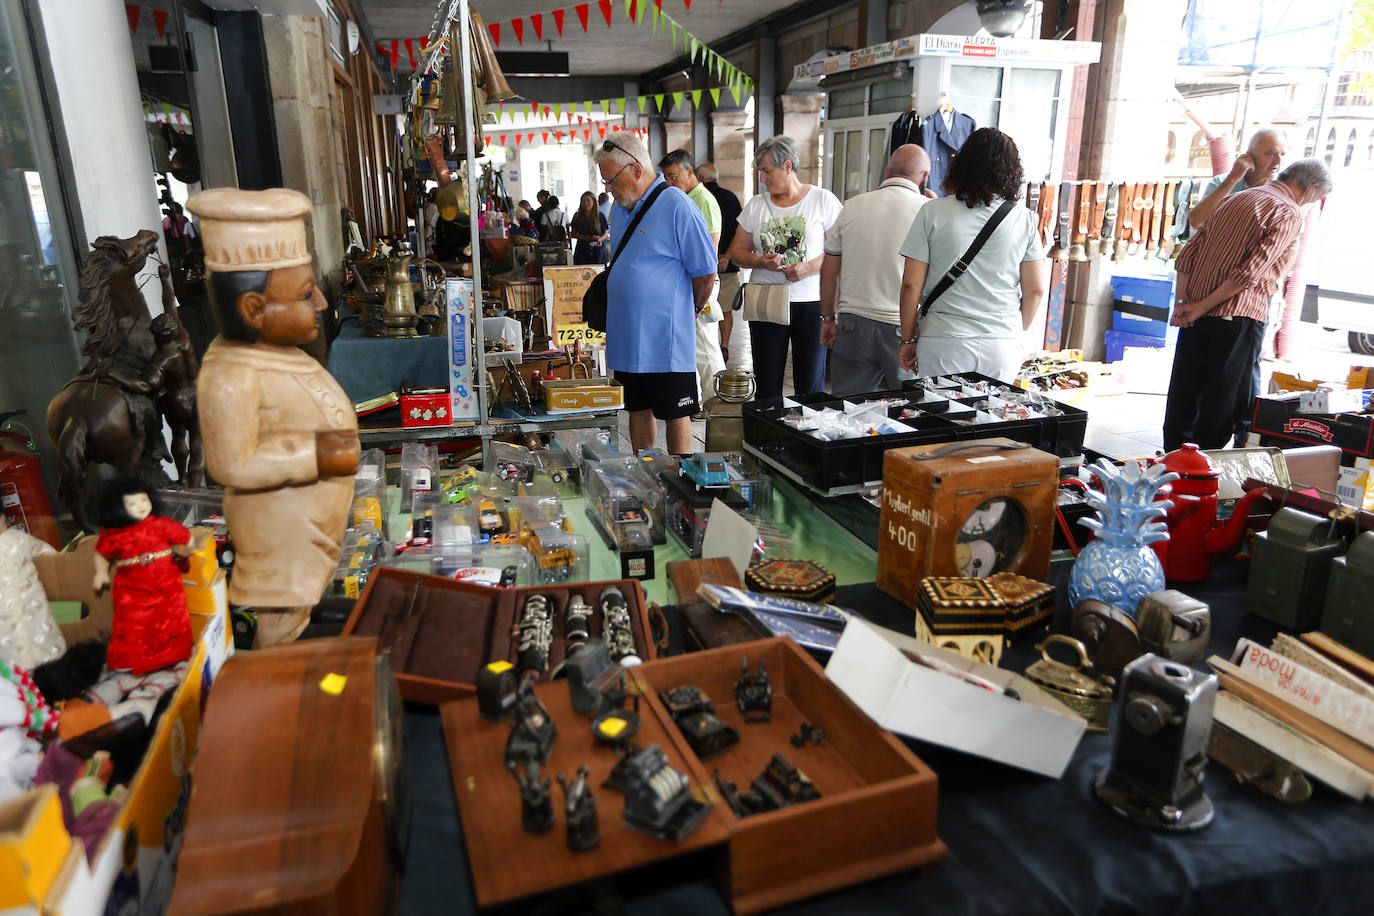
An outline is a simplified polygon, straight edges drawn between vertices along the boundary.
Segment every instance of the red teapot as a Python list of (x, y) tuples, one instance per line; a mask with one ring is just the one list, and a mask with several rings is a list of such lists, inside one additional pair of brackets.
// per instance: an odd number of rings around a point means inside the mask
[(1188, 443), (1156, 461), (1180, 476), (1173, 482), (1170, 497), (1173, 504), (1164, 518), (1171, 538), (1153, 545), (1160, 558), (1167, 581), (1184, 583), (1204, 581), (1211, 575), (1213, 555), (1225, 553), (1235, 548), (1244, 532), (1251, 504), (1266, 492), (1263, 488), (1252, 490), (1238, 501), (1229, 519), (1223, 523), (1217, 517), (1221, 473), (1214, 461), (1195, 444)]

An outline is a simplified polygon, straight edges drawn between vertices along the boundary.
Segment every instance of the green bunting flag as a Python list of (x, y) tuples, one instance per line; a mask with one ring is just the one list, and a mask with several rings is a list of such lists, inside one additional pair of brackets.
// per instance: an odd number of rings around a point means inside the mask
[(732, 84), (729, 88), (736, 105), (740, 105), (740, 98), (741, 92), (739, 84)]
[(661, 114), (663, 110), (663, 103), (665, 95), (660, 93), (653, 96), (658, 110)]
[(692, 104), (694, 108), (699, 108), (701, 103), (702, 90), (698, 89), (692, 91), (691, 94)]
[(617, 104), (618, 112), (623, 115), (624, 114), (626, 99), (623, 97), (617, 99), (616, 104)]
[(672, 92), (672, 97), (674, 108), (681, 108), (683, 103), (684, 93), (683, 91)]
[(719, 107), (721, 88), (719, 87), (714, 87), (709, 90), (714, 106)]
[(688, 35), (689, 59), (694, 62), (696, 58), (699, 45), (697, 38), (689, 33)]
[(646, 96), (637, 96), (637, 101), (640, 113), (644, 113), (646, 101)]
[(602, 99), (600, 102), (600, 106), (603, 114), (609, 116), (611, 111), (611, 108), (609, 99)]

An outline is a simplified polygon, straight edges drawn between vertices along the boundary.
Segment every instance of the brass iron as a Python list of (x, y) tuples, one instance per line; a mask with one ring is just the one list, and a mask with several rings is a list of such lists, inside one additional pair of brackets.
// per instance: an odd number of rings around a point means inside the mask
[[(1024, 675), (1088, 722), (1089, 731), (1107, 732), (1116, 680), (1106, 675), (1093, 676), (1086, 648), (1077, 640), (1062, 634), (1052, 634), (1036, 646), (1043, 657), (1026, 668)], [(1049, 648), (1056, 643), (1072, 647), (1078, 655), (1077, 666), (1070, 666), (1051, 657)]]

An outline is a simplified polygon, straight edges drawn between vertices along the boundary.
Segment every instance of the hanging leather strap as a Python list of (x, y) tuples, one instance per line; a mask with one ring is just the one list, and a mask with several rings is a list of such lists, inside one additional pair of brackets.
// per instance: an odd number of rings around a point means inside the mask
[(1157, 249), (1160, 245), (1166, 183), (1161, 181), (1156, 183), (1152, 203), (1152, 209), (1149, 250)]
[(931, 291), (919, 308), (919, 318), (924, 319), (934, 302), (961, 276), (967, 271), (976, 256), (996, 229), (1016, 205), (1015, 200), (1004, 200), (997, 210), (990, 216), (966, 251), (954, 263)]
[(1101, 239), (1109, 188), (1109, 184), (1104, 181), (1098, 181), (1095, 186), (1094, 203), (1091, 225), (1089, 232), (1089, 239)]
[(1082, 244), (1086, 242), (1091, 221), (1093, 182), (1085, 181), (1080, 184), (1077, 218), (1077, 230), (1073, 240), (1076, 244)]
[(1051, 240), (1051, 228), (1053, 224), (1057, 191), (1057, 185), (1045, 182), (1041, 183), (1038, 214), (1038, 229), (1039, 239), (1042, 245), (1048, 245)]

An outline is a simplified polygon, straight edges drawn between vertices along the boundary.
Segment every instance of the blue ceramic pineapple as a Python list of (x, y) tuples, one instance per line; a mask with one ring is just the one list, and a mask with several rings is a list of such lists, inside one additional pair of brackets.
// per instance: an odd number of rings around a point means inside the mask
[(1161, 519), (1173, 503), (1155, 499), (1160, 489), (1179, 476), (1160, 465), (1153, 465), (1143, 471), (1136, 462), (1128, 462), (1120, 468), (1103, 458), (1090, 468), (1103, 485), (1103, 491), (1089, 490), (1087, 503), (1096, 510), (1098, 517), (1081, 519), (1080, 524), (1096, 533), (1096, 538), (1084, 547), (1074, 562), (1068, 593), (1072, 606), (1087, 598), (1096, 599), (1132, 615), (1143, 595), (1165, 588), (1165, 579), (1160, 560), (1150, 545), (1168, 539), (1169, 533)]

